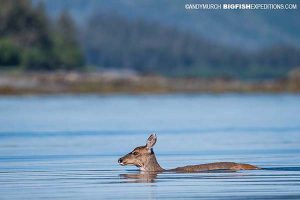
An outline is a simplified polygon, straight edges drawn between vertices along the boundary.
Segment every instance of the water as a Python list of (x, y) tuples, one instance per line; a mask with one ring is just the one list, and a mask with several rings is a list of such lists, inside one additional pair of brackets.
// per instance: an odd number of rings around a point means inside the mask
[[(129, 199), (186, 198), (209, 199), (300, 199), (300, 95), (263, 95), (259, 94), (249, 95), (227, 94), (229, 95), (193, 95), (95, 96), (91, 95), (81, 96), (42, 96), (0, 97), (0, 199)], [(265, 168), (264, 170), (229, 172), (193, 173), (178, 173), (142, 174), (133, 166), (122, 167), (117, 164), (117, 159), (137, 146), (144, 145), (150, 132), (157, 132), (158, 140), (154, 150), (161, 165), (165, 168), (171, 168), (179, 166), (220, 161), (231, 161), (249, 163)]]

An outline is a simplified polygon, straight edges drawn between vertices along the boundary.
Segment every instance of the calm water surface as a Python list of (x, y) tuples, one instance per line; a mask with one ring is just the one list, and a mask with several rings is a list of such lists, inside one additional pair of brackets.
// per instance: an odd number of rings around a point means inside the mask
[[(95, 96), (91, 95), (81, 96), (44, 96), (0, 97), (0, 199), (135, 199), (185, 198), (208, 199), (300, 199), (300, 95), (245, 95), (230, 94), (226, 95), (195, 95)], [(250, 163), (265, 168), (264, 170), (229, 172), (193, 173), (179, 173), (141, 174), (132, 166), (124, 167), (117, 165), (117, 159), (137, 146), (144, 145), (150, 132), (157, 132), (158, 140), (154, 149), (161, 165), (166, 168), (219, 161), (230, 161)]]

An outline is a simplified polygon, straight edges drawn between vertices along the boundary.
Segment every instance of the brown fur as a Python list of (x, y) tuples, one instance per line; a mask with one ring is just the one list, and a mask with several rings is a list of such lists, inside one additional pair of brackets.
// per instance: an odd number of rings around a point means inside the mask
[(158, 163), (155, 155), (152, 149), (150, 149), (150, 153), (146, 146), (139, 146), (141, 147), (137, 147), (131, 152), (119, 159), (120, 160), (121, 158), (122, 162), (121, 161), (122, 165), (134, 165), (138, 167), (143, 171), (162, 171), (164, 170)]
[(122, 165), (134, 165), (140, 168), (140, 170), (150, 172), (170, 171), (181, 172), (196, 172), (216, 170), (256, 170), (260, 168), (253, 165), (231, 162), (219, 162), (204, 164), (194, 165), (190, 165), (182, 167), (178, 167), (173, 169), (167, 170), (163, 169), (159, 164), (154, 153), (152, 148), (155, 144), (157, 139), (156, 136), (152, 134), (148, 139), (146, 145), (144, 146), (137, 147), (131, 152), (121, 158), (117, 161)]
[(197, 172), (201, 171), (220, 170), (250, 170), (259, 169), (258, 167), (248, 164), (243, 164), (232, 162), (217, 162), (213, 163), (204, 164), (194, 165), (190, 165), (173, 169), (170, 171), (183, 172)]

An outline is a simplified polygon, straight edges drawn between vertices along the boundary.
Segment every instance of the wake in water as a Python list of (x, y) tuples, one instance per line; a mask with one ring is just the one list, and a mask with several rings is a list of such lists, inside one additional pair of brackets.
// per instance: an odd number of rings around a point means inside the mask
[(262, 170), (266, 170), (279, 171), (300, 171), (300, 167), (296, 167), (298, 166), (294, 167), (272, 167), (262, 168)]

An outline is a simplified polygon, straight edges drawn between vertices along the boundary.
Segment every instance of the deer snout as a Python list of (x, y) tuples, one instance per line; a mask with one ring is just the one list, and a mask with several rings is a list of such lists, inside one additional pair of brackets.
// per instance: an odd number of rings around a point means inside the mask
[(123, 166), (124, 165), (125, 165), (123, 162), (123, 158), (119, 158), (118, 161), (119, 164)]

